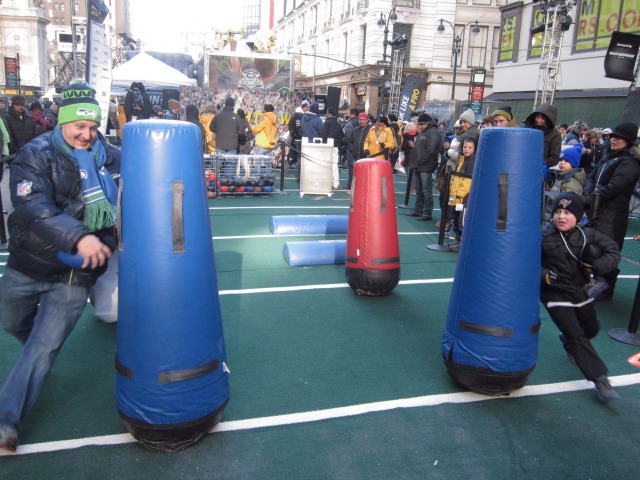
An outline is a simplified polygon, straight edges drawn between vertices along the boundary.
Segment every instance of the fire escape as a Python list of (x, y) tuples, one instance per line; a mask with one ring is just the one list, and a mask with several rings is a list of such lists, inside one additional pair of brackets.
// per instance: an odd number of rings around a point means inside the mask
[(572, 7), (576, 5), (576, 0), (543, 0), (539, 12), (544, 15), (544, 22), (531, 30), (531, 36), (542, 33), (542, 41), (540, 67), (534, 101), (534, 109), (542, 103), (554, 103), (557, 84), (561, 82), (560, 73), (560, 57), (564, 34), (570, 27), (573, 21), (569, 13)]

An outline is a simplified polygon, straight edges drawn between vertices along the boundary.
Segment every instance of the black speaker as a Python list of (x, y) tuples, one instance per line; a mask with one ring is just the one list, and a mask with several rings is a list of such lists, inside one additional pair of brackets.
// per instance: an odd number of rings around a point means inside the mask
[(322, 94), (318, 94), (314, 95), (314, 102), (317, 102), (319, 106), (318, 113), (319, 115), (323, 116), (326, 114), (327, 104), (327, 96)]
[(168, 110), (168, 100), (170, 99), (174, 99), (179, 101), (179, 97), (180, 93), (178, 89), (163, 89), (162, 92), (162, 106), (164, 110)]
[(336, 109), (336, 113), (339, 109), (339, 105), (340, 95), (341, 89), (336, 87), (327, 86), (326, 104), (326, 108), (333, 107)]

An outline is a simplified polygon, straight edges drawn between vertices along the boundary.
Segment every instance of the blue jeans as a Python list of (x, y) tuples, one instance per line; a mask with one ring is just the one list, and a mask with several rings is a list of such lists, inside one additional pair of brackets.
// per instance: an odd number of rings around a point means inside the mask
[(353, 176), (353, 172), (355, 161), (355, 159), (350, 149), (346, 149), (346, 161), (348, 168), (348, 175), (347, 188), (351, 188)]
[(432, 183), (432, 173), (420, 172), (414, 170), (414, 185), (416, 196), (414, 211), (416, 213), (423, 216), (432, 216), (433, 206)]
[[(236, 158), (230, 159), (224, 157), (220, 162), (220, 173), (223, 175), (233, 175), (236, 170), (237, 164)], [(215, 154), (222, 155), (237, 155), (237, 149), (217, 149)]]
[(7, 267), (0, 281), (0, 321), (7, 332), (15, 336), (23, 345), (16, 361), (0, 389), (0, 426), (8, 426), (17, 428), (20, 421), (31, 409), (43, 385), (64, 342), (73, 329), (85, 309), (90, 288), (86, 287), (38, 281)]
[[(261, 147), (256, 146), (254, 151), (256, 155), (271, 155), (271, 150)], [(271, 160), (265, 160), (260, 158), (256, 158), (255, 161), (255, 175), (260, 175), (261, 171), (261, 165), (264, 160), (266, 162)]]

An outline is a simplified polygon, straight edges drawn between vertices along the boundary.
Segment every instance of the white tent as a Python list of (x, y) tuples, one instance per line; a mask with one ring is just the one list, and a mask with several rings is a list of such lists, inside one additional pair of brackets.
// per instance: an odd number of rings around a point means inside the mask
[(156, 59), (150, 55), (144, 52), (140, 52), (130, 60), (112, 70), (112, 86), (117, 87), (129, 87), (132, 82), (142, 82), (146, 88), (177, 88), (181, 86), (195, 86), (197, 81), (189, 78), (174, 68)]

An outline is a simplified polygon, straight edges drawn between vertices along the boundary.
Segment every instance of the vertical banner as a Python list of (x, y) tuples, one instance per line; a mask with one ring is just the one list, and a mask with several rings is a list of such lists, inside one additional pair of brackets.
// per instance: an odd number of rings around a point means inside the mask
[(630, 81), (634, 81), (634, 70), (640, 45), (640, 35), (633, 34), (616, 31), (612, 33), (611, 40), (604, 61), (605, 77)]
[(5, 84), (7, 89), (18, 89), (19, 85), (18, 70), (18, 62), (16, 58), (10, 57), (4, 57), (5, 77)]
[(410, 121), (412, 112), (417, 108), (419, 100), (425, 85), (425, 80), (426, 79), (408, 74), (401, 92), (399, 104), (398, 119), (402, 121)]
[(485, 85), (486, 69), (474, 68), (471, 73), (470, 96), (470, 107), (476, 115), (482, 115), (482, 107)]
[(107, 17), (109, 10), (101, 0), (88, 0), (88, 21), (87, 58), (86, 80), (96, 91), (96, 98), (100, 105), (102, 112), (102, 118), (100, 130), (103, 134), (107, 134), (106, 130), (109, 110), (109, 104), (112, 78), (111, 73), (111, 51), (106, 37), (105, 28), (103, 21)]

